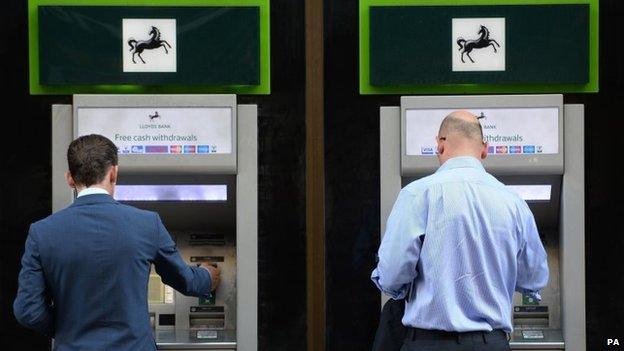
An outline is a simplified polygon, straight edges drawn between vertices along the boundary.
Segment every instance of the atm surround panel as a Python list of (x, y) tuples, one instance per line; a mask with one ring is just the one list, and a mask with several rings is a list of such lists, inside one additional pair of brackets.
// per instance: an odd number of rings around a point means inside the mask
[[(560, 185), (553, 188), (552, 199), (560, 202), (557, 210), (543, 211), (543, 215), (558, 212), (549, 222), (540, 219), (540, 207), (553, 205), (541, 202), (530, 205), (535, 214), (538, 226), (546, 240), (546, 247), (559, 245), (558, 249), (547, 252), (554, 258), (558, 252), (558, 274), (560, 310), (555, 316), (559, 316), (561, 329), (542, 329), (540, 337), (535, 337), (518, 328), (514, 331), (510, 345), (512, 349), (585, 351), (586, 347), (584, 283), (585, 279), (584, 262), (584, 176), (584, 105), (566, 104), (560, 111), (560, 153), (561, 157), (532, 159), (535, 163), (517, 158), (506, 157), (500, 158), (488, 157), (485, 163), (486, 167), (502, 180), (514, 173), (514, 169), (522, 169), (522, 173), (526, 178), (521, 184), (544, 175), (551, 178), (558, 178)], [(431, 157), (408, 156), (402, 153), (402, 130), (402, 108), (398, 106), (380, 107), (380, 194), (381, 236), (386, 228), (384, 220), (388, 215), (405, 179), (424, 176), (433, 173), (437, 168), (438, 161), (435, 156)], [(469, 107), (462, 100), (472, 99), (473, 105), (478, 106), (477, 101), (487, 102), (480, 106), (496, 106), (513, 104), (519, 106), (531, 106), (534, 97), (543, 101), (553, 99), (562, 100), (561, 95), (548, 96), (506, 96), (476, 96), (456, 97), (442, 96), (420, 97), (403, 97), (402, 102), (415, 99), (421, 108), (444, 108), (449, 99), (464, 107)], [(508, 165), (500, 164), (505, 159), (512, 159)], [(382, 306), (387, 297), (382, 296)], [(549, 240), (550, 236), (559, 241)]]
[[(165, 303), (152, 301), (149, 306), (151, 318), (156, 334), (171, 338), (185, 338), (203, 342), (207, 341), (234, 342), (236, 338), (236, 218), (236, 180), (234, 175), (215, 176), (211, 175), (149, 175), (131, 174), (120, 177), (119, 186), (145, 185), (214, 185), (227, 187), (227, 201), (124, 201), (124, 203), (140, 208), (157, 212), (174, 240), (184, 261), (189, 264), (208, 262), (218, 265), (221, 270), (221, 284), (213, 299), (206, 299), (185, 296), (164, 285), (153, 269), (150, 278), (148, 296), (155, 297), (154, 288), (164, 290)], [(173, 301), (168, 294), (174, 295)]]
[[(136, 157), (125, 155), (120, 157), (120, 164), (123, 169), (120, 182), (130, 182), (130, 174), (156, 175), (181, 174), (190, 175), (232, 175), (231, 183), (238, 188), (230, 187), (229, 199), (237, 200), (231, 211), (235, 217), (236, 228), (232, 225), (233, 231), (238, 239), (236, 245), (236, 282), (237, 309), (236, 314), (236, 330), (219, 330), (216, 338), (198, 338), (195, 331), (176, 329), (156, 329), (154, 335), (158, 349), (177, 350), (256, 350), (258, 346), (257, 248), (258, 242), (257, 198), (258, 194), (257, 172), (257, 128), (257, 105), (234, 105), (236, 114), (233, 118), (233, 146), (237, 149), (229, 155), (217, 154), (199, 158), (187, 154), (179, 160), (152, 155), (147, 160), (136, 163)], [(235, 95), (191, 95), (89, 95), (74, 96), (74, 105), (52, 105), (51, 123), (52, 129), (52, 143), (51, 147), (52, 165), (52, 210), (57, 211), (72, 203), (75, 194), (68, 189), (64, 177), (67, 167), (65, 155), (68, 146), (74, 138), (74, 110), (78, 105), (91, 108), (106, 107), (201, 107), (224, 106), (222, 101), (235, 101)], [(140, 183), (145, 183), (150, 176), (146, 176)], [(182, 182), (182, 178), (175, 180)]]

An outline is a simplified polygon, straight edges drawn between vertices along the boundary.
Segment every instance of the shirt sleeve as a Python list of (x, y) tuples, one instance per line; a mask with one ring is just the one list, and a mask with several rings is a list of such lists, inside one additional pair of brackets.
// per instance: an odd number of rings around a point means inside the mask
[(22, 325), (50, 337), (54, 337), (54, 308), (52, 305), (49, 292), (46, 287), (45, 278), (41, 262), (37, 238), (32, 225), (25, 245), (25, 250), (21, 262), (22, 266), (18, 280), (18, 292), (13, 307), (15, 316), (18, 322)]
[(422, 245), (419, 236), (425, 233), (427, 213), (427, 207), (423, 196), (417, 196), (402, 189), (388, 219), (385, 233), (378, 252), (378, 265), (371, 275), (371, 279), (380, 290), (394, 299), (405, 298), (411, 283), (417, 276), (416, 266), (418, 262)]
[(549, 277), (549, 271), (547, 261), (547, 255), (539, 236), (534, 217), (528, 208), (527, 213), (524, 219), (522, 227), (522, 242), (517, 262), (518, 261), (516, 287), (516, 291), (531, 295), (539, 301), (541, 298), (538, 292), (547, 285)]
[(161, 277), (163, 282), (185, 295), (189, 296), (206, 297), (210, 296), (211, 290), (211, 277), (208, 270), (200, 267), (193, 267), (185, 263), (179, 253), (170, 235), (164, 226), (159, 216), (156, 214), (157, 230), (157, 243), (158, 247), (154, 263), (156, 271)]

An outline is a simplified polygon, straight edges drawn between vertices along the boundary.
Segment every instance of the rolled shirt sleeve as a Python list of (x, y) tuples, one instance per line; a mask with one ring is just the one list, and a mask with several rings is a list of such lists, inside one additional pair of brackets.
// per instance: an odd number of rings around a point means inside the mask
[(193, 267), (185, 263), (179, 253), (170, 235), (162, 223), (160, 217), (156, 214), (157, 230), (157, 238), (158, 248), (154, 262), (156, 271), (161, 277), (163, 282), (183, 294), (188, 296), (207, 297), (211, 295), (211, 277), (209, 271), (201, 267)]
[(425, 233), (427, 213), (424, 196), (414, 194), (406, 190), (402, 190), (399, 195), (390, 214), (383, 239), (378, 252), (378, 265), (372, 273), (371, 278), (374, 283), (380, 290), (394, 299), (400, 299), (405, 297), (409, 290), (410, 285), (417, 275), (416, 266), (418, 262), (422, 245), (419, 237)]
[(547, 255), (539, 236), (538, 230), (533, 216), (527, 206), (522, 223), (522, 232), (521, 234), (522, 242), (517, 262), (518, 266), (517, 268), (516, 291), (531, 295), (540, 302), (541, 298), (539, 291), (547, 285), (549, 277), (549, 271), (547, 261)]

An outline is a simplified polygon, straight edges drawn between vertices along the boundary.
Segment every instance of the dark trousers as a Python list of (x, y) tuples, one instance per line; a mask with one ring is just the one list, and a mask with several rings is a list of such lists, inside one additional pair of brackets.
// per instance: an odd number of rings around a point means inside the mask
[(500, 330), (495, 330), (491, 332), (468, 332), (462, 333), (426, 330), (414, 328), (409, 328), (401, 350), (402, 351), (510, 351), (510, 348), (506, 333)]

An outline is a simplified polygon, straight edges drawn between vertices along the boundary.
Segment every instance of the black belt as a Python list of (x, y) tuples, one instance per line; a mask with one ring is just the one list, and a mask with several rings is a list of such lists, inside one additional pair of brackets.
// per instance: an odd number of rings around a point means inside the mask
[(509, 340), (507, 333), (504, 331), (499, 329), (488, 332), (484, 331), (458, 332), (453, 332), (437, 330), (430, 330), (415, 328), (407, 328), (406, 340), (456, 340), (459, 344), (470, 340), (475, 341), (480, 341), (485, 343), (495, 342), (503, 340)]

